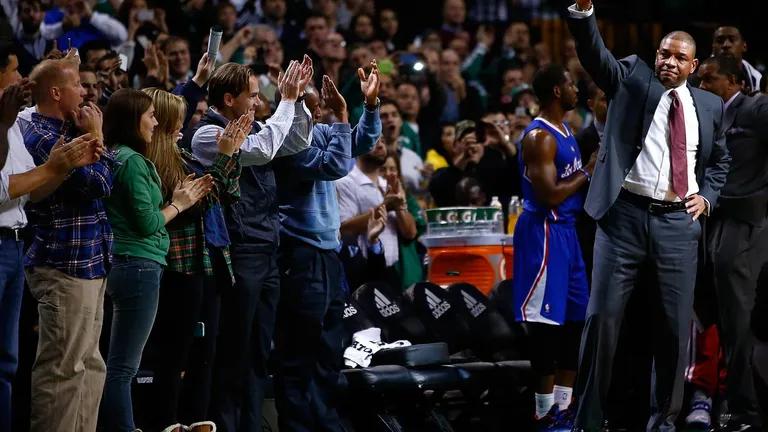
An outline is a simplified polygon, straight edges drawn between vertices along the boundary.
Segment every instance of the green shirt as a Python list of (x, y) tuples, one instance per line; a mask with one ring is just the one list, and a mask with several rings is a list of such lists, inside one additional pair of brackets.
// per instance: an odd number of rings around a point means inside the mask
[(114, 235), (113, 254), (151, 259), (165, 266), (169, 243), (169, 237), (165, 227), (165, 218), (161, 211), (163, 200), (161, 181), (152, 162), (131, 148), (121, 145), (116, 148), (116, 159), (119, 165), (114, 174), (112, 193), (106, 201), (106, 210)]

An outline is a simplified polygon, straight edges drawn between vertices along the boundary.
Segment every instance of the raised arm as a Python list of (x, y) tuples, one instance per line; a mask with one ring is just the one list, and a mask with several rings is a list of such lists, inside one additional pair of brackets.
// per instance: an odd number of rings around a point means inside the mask
[(579, 59), (585, 69), (596, 83), (610, 98), (616, 92), (620, 83), (628, 73), (628, 66), (622, 62), (617, 61), (613, 55), (606, 47), (599, 31), (594, 13), (594, 8), (591, 0), (577, 0), (577, 2), (568, 8), (568, 26), (575, 40)]
[(579, 170), (565, 179), (558, 179), (557, 170), (554, 162), (557, 149), (557, 143), (553, 136), (544, 130), (534, 130), (523, 139), (523, 158), (525, 166), (525, 176), (531, 181), (535, 194), (540, 201), (551, 207), (557, 206), (567, 198), (580, 190), (587, 182), (593, 171), (595, 161), (594, 156), (584, 169), (588, 175)]
[(314, 139), (322, 139), (328, 143), (326, 147), (312, 146), (301, 152), (291, 156), (286, 161), (287, 167), (292, 174), (305, 179), (331, 181), (340, 179), (348, 174), (354, 163), (354, 159), (350, 156), (351, 140), (351, 133), (348, 123), (335, 123), (330, 126), (322, 124), (314, 126)]
[(379, 103), (378, 96), (380, 87), (379, 72), (378, 66), (375, 59), (371, 61), (371, 70), (367, 77), (362, 68), (358, 69), (358, 77), (360, 82), (361, 90), (365, 99), (363, 114), (352, 132), (352, 156), (356, 157), (371, 151), (381, 134), (381, 124), (379, 112)]

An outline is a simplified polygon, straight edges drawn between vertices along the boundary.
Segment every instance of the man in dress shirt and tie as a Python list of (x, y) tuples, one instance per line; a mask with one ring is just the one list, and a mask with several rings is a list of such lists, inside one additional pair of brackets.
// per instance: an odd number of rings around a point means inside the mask
[(697, 67), (695, 40), (685, 32), (673, 32), (661, 39), (653, 69), (635, 55), (618, 60), (607, 50), (599, 33), (591, 0), (579, 0), (568, 9), (570, 30), (576, 41), (579, 60), (611, 102), (594, 175), (585, 206), (587, 213), (598, 221), (594, 256), (592, 290), (582, 342), (579, 374), (575, 391), (579, 404), (575, 426), (594, 431), (602, 426), (603, 410), (611, 378), (611, 369), (624, 309), (638, 277), (638, 269), (646, 263), (654, 265), (665, 319), (653, 332), (657, 335), (651, 415), (646, 430), (673, 431), (675, 420), (681, 408), (697, 264), (697, 249), (701, 228), (698, 218), (715, 205), (726, 177), (730, 160), (722, 134), (723, 101), (713, 94), (688, 86), (686, 80)]

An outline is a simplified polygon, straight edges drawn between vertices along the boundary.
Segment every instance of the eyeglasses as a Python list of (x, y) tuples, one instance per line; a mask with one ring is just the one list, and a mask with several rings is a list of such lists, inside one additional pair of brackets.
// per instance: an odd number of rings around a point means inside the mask
[(505, 120), (498, 120), (494, 122), (495, 125), (500, 126), (509, 127), (510, 125), (510, 124), (509, 120)]

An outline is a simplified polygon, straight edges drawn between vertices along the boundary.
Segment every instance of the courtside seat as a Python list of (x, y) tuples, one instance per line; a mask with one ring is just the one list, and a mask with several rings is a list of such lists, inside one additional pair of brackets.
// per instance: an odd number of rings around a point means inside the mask
[(489, 302), (487, 297), (474, 285), (466, 283), (457, 283), (448, 287), (448, 293), (451, 303), (463, 320), (468, 323), (472, 337), (470, 349), (479, 357), (485, 360), (501, 360), (507, 358), (501, 353), (512, 349), (516, 345), (518, 337), (494, 305)]
[(403, 339), (415, 344), (431, 342), (428, 337), (428, 333), (423, 322), (414, 314), (409, 305), (404, 302), (400, 293), (385, 283), (379, 282), (373, 282), (362, 285), (352, 293), (351, 298), (360, 308), (374, 326), (380, 328), (382, 340), (386, 342), (391, 342)]
[(435, 284), (427, 282), (419, 282), (408, 288), (403, 295), (404, 303), (411, 306), (415, 315), (425, 324), (431, 342), (447, 342), (450, 353), (456, 353), (467, 349), (471, 344), (472, 336), (468, 321), (453, 305), (447, 290)]
[(426, 367), (428, 366), (450, 364), (447, 344), (440, 342), (438, 343), (420, 344), (381, 350), (374, 354), (371, 362), (371, 366), (391, 364), (412, 368)]

